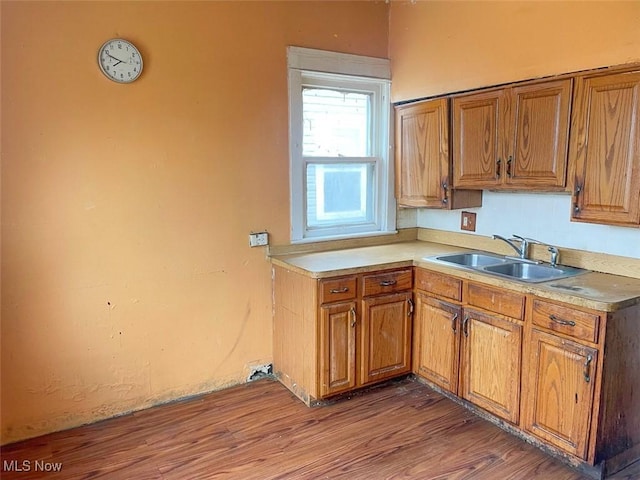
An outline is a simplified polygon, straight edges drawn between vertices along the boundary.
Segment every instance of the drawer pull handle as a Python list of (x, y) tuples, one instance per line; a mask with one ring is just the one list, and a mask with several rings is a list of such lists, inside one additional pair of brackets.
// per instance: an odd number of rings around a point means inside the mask
[(407, 301), (408, 303), (409, 309), (408, 307), (408, 312), (407, 316), (412, 316), (414, 311), (414, 306), (413, 302), (411, 298), (410, 297)]
[(336, 289), (330, 289), (330, 293), (333, 294), (345, 293), (349, 291), (349, 287), (342, 287), (344, 288)]
[(356, 311), (354, 307), (353, 306), (350, 310), (351, 319), (351, 327), (355, 327), (357, 322), (356, 317)]
[(569, 320), (564, 320), (555, 316), (555, 315), (552, 314), (548, 316), (550, 320), (561, 325), (569, 326), (573, 326), (572, 327), (576, 325), (575, 321)]
[(389, 286), (395, 285), (397, 282), (397, 280), (383, 280), (385, 281), (380, 281), (379, 285), (384, 287)]
[(468, 337), (468, 328), (469, 316), (467, 315), (465, 315), (463, 322), (462, 329), (465, 337)]
[(455, 334), (457, 330), (457, 325), (458, 313), (455, 313), (452, 319), (452, 324), (451, 326), (454, 333)]
[(590, 363), (591, 363), (593, 359), (592, 355), (587, 355), (584, 366), (584, 378), (585, 382), (589, 383), (591, 378), (590, 377)]

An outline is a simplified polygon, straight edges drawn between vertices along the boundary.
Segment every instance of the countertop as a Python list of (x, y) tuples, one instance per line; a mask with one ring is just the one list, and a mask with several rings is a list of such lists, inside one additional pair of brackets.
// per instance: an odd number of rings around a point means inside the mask
[(271, 263), (317, 279), (395, 268), (414, 266), (420, 267), (461, 278), (537, 296), (595, 310), (611, 312), (640, 303), (640, 279), (596, 272), (590, 272), (567, 278), (539, 283), (528, 283), (503, 278), (484, 273), (430, 261), (429, 257), (450, 253), (473, 251), (465, 248), (424, 241), (412, 241), (384, 245), (335, 250), (322, 252), (275, 256), (271, 257)]

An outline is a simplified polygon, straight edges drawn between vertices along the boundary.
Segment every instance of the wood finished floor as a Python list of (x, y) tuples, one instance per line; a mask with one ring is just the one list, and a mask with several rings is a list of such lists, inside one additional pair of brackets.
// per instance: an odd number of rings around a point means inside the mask
[[(73, 479), (243, 479), (329, 479), (370, 480), (383, 479), (576, 480), (586, 478), (575, 471), (475, 415), (416, 381), (403, 379), (324, 407), (308, 408), (276, 381), (266, 379), (185, 401), (153, 408), (129, 415), (3, 447), (1, 451), (2, 469), (10, 460), (29, 461), (30, 472), (1, 472), (2, 480)], [(35, 472), (36, 460), (63, 464), (60, 472)], [(640, 465), (613, 476), (616, 480), (640, 479)]]

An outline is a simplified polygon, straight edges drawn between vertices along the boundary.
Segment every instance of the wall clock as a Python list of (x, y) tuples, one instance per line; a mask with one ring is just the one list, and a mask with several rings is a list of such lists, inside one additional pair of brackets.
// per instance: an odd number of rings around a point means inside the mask
[(141, 74), (143, 67), (143, 61), (139, 51), (131, 42), (123, 39), (110, 39), (101, 46), (98, 53), (98, 63), (103, 74), (113, 81), (121, 83), (129, 83), (135, 81)]

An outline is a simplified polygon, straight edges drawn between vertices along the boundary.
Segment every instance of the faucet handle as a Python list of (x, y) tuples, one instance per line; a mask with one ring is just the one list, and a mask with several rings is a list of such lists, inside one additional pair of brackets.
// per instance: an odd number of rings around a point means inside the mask
[(521, 241), (521, 242), (525, 242), (529, 244), (534, 244), (543, 245), (547, 245), (543, 242), (539, 241), (538, 240), (526, 237), (523, 237), (513, 234), (513, 237)]

